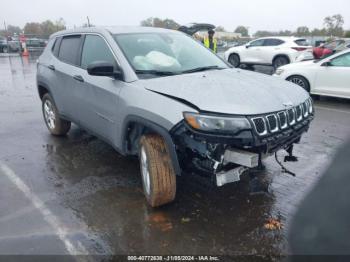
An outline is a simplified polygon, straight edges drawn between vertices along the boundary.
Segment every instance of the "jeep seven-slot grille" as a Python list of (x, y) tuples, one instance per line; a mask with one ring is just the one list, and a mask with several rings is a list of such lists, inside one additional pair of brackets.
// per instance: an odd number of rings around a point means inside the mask
[(261, 136), (266, 135), (273, 133), (286, 128), (293, 125), (298, 121), (299, 123), (303, 118), (307, 118), (313, 111), (311, 98), (305, 102), (293, 108), (287, 109), (288, 110), (261, 116), (251, 118), (256, 132)]

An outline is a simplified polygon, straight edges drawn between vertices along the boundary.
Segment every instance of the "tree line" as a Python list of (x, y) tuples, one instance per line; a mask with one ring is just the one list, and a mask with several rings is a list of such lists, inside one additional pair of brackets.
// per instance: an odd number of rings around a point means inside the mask
[[(259, 30), (253, 34), (254, 37), (275, 36), (289, 36), (293, 35), (298, 36), (322, 36), (345, 37), (350, 37), (350, 30), (345, 31), (343, 27), (344, 23), (344, 19), (343, 16), (339, 14), (325, 17), (323, 21), (323, 28), (319, 29), (319, 28), (310, 29), (306, 26), (298, 26), (295, 31), (286, 30), (274, 31)], [(63, 18), (61, 18), (55, 21), (47, 20), (40, 23), (38, 22), (27, 22), (23, 28), (12, 25), (8, 25), (5, 30), (0, 30), (0, 35), (7, 36), (16, 34), (18, 35), (23, 33), (27, 35), (48, 36), (58, 31), (66, 29), (66, 24)], [(140, 26), (158, 27), (170, 29), (176, 29), (181, 25), (174, 20), (167, 18), (163, 19), (156, 17), (150, 17), (140, 22)], [(235, 33), (239, 33), (244, 37), (249, 37), (249, 27), (242, 25), (238, 25), (234, 31)], [(224, 27), (220, 25), (216, 27), (216, 31), (226, 32)], [(85, 23), (82, 27), (87, 26)]]
[(66, 29), (66, 24), (63, 18), (61, 18), (55, 21), (47, 20), (40, 23), (38, 22), (27, 22), (23, 28), (21, 28), (18, 26), (11, 25), (7, 25), (5, 30), (0, 30), (0, 34), (4, 36), (10, 36), (23, 34), (27, 35), (44, 36), (48, 37), (50, 35), (58, 31), (60, 31)]
[[(334, 15), (325, 17), (323, 21), (323, 29), (315, 28), (311, 30), (306, 26), (301, 26), (297, 27), (295, 31), (287, 30), (273, 31), (259, 30), (253, 34), (254, 37), (277, 36), (293, 36), (291, 35), (300, 36), (322, 36), (345, 37), (350, 37), (350, 30), (345, 31), (343, 27), (344, 23), (344, 17), (340, 14), (336, 14)], [(176, 29), (180, 26), (175, 20), (167, 18), (163, 19), (156, 17), (150, 17), (140, 22), (140, 25), (143, 26), (158, 27), (170, 29)], [(244, 37), (249, 37), (249, 27), (241, 25), (238, 25), (234, 31), (236, 33), (240, 33)], [(222, 32), (226, 32), (225, 28), (222, 26), (217, 26), (215, 31)]]

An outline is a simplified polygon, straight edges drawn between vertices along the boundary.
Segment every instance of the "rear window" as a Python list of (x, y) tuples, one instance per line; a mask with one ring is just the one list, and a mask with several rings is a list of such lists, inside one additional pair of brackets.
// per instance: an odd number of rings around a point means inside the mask
[(81, 36), (79, 35), (75, 35), (73, 36), (67, 36), (62, 38), (61, 44), (59, 50), (58, 58), (62, 61), (73, 65), (78, 65), (78, 58), (81, 40)]
[(298, 46), (309, 46), (309, 44), (307, 40), (305, 39), (298, 39), (294, 41)]
[(264, 46), (276, 46), (280, 45), (284, 43), (284, 41), (279, 39), (265, 39), (264, 42)]

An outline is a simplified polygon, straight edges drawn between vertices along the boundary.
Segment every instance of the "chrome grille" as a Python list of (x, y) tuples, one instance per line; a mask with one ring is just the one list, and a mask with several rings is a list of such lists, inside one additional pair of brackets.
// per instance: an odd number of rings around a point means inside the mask
[(270, 115), (269, 115), (266, 117), (267, 119), (270, 131), (270, 132), (274, 132), (278, 131), (278, 124), (276, 115), (272, 114)]
[(313, 112), (312, 105), (312, 101), (313, 100), (309, 99), (303, 103), (302, 103), (295, 107), (290, 108), (285, 111), (281, 111), (277, 113), (273, 113), (268, 115), (251, 118), (251, 120), (256, 131), (260, 136), (266, 135), (270, 133), (279, 132), (277, 131), (285, 129), (291, 126), (303, 120), (303, 118), (307, 118)]
[(279, 120), (280, 124), (280, 128), (283, 129), (285, 129), (287, 126), (287, 119), (286, 112), (282, 111), (284, 112), (279, 112), (278, 115)]

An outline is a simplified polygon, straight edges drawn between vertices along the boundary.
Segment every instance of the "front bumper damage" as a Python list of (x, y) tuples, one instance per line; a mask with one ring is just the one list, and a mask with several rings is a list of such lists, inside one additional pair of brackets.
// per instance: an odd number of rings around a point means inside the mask
[[(234, 136), (199, 132), (200, 131), (192, 129), (184, 120), (175, 126), (171, 132), (176, 148), (181, 168), (188, 172), (195, 172), (211, 178), (215, 182), (217, 186), (221, 186), (227, 183), (239, 181), (242, 174), (249, 169), (254, 168), (263, 168), (262, 160), (281, 149), (291, 151), (293, 144), (299, 142), (303, 133), (307, 131), (313, 118), (313, 111), (286, 128), (281, 129), (277, 132), (267, 132), (262, 135), (255, 130), (252, 123), (252, 129), (243, 131)], [(255, 117), (248, 117), (250, 122)]]

